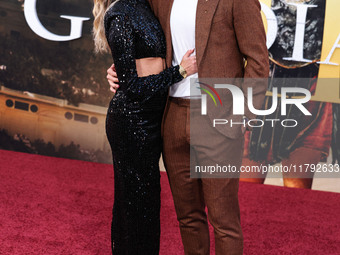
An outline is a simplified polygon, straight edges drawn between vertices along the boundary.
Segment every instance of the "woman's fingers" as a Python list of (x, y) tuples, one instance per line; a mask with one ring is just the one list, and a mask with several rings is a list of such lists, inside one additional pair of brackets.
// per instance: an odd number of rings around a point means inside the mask
[(185, 57), (187, 58), (188, 57), (194, 52), (194, 49), (191, 49), (187, 51), (184, 56)]
[(193, 62), (195, 63), (196, 61), (196, 56), (190, 56), (189, 59)]

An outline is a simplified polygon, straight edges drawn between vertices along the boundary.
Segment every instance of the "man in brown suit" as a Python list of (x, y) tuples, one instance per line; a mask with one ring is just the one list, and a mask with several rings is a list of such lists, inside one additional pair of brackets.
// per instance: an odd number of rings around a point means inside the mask
[[(244, 140), (242, 126), (226, 127), (217, 131), (205, 121), (205, 125), (196, 130), (199, 137), (214, 137), (207, 147), (204, 141), (190, 141), (190, 114), (190, 100), (186, 97), (169, 95), (167, 104), (163, 119), (162, 131), (164, 148), (163, 157), (169, 180), (181, 233), (185, 254), (204, 255), (209, 255), (210, 242), (207, 218), (205, 207), (207, 207), (209, 220), (214, 228), (215, 242), (215, 251), (217, 255), (238, 254), (243, 254), (243, 238), (240, 221), (240, 216), (238, 200), (238, 178), (190, 178), (190, 166), (197, 164), (202, 165), (208, 165), (218, 162), (234, 165), (239, 169), (242, 161), (243, 147)], [(171, 22), (171, 16), (180, 18), (187, 15), (174, 15), (174, 1), (178, 12), (181, 10), (180, 5), (186, 1), (195, 1), (196, 10), (186, 9), (185, 12), (196, 12), (194, 37), (198, 69), (198, 78), (267, 78), (269, 74), (268, 53), (266, 45), (266, 37), (260, 11), (260, 5), (258, 0), (149, 0), (151, 7), (162, 26), (166, 37), (167, 47), (167, 66), (171, 66), (174, 61), (176, 50), (174, 43), (174, 26)], [(247, 86), (253, 86), (253, 104), (256, 109), (261, 108), (267, 87), (265, 83), (249, 84), (245, 83), (240, 87), (246, 95)], [(231, 114), (232, 98), (228, 97), (229, 102), (225, 102), (223, 110), (219, 111), (221, 116), (225, 119), (238, 117)], [(116, 74), (113, 69), (108, 69), (108, 77), (112, 90), (118, 89), (114, 83)], [(245, 117), (251, 119), (255, 117), (245, 106)], [(209, 118), (219, 118), (215, 111)], [(201, 118), (198, 112), (196, 118)]]

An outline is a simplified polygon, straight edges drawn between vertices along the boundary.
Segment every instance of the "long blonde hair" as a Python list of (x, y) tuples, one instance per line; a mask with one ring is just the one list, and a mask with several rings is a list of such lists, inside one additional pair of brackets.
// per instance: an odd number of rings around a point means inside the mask
[(105, 52), (109, 52), (110, 50), (105, 34), (104, 21), (104, 16), (107, 10), (113, 1), (109, 0), (94, 0), (94, 7), (92, 12), (94, 17), (93, 27), (93, 31), (92, 32), (94, 40), (95, 46), (95, 51), (96, 53), (101, 52), (101, 53)]

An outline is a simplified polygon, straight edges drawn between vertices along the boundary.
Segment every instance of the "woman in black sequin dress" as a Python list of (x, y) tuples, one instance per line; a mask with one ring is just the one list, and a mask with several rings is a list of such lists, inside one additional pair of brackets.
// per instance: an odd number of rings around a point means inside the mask
[[(112, 150), (114, 170), (114, 202), (111, 232), (112, 254), (151, 255), (159, 253), (160, 224), (160, 184), (159, 161), (162, 147), (161, 134), (161, 122), (169, 86), (180, 81), (187, 75), (197, 72), (196, 60), (194, 56), (189, 56), (193, 51), (189, 51), (182, 60), (181, 65), (170, 67), (156, 74), (139, 77), (136, 62), (140, 61), (138, 66), (154, 61), (165, 59), (166, 49), (164, 34), (159, 23), (146, 0), (120, 0), (113, 3), (105, 0), (95, 0), (94, 11), (94, 36), (97, 51), (103, 51), (110, 48), (118, 76), (120, 88), (110, 102), (108, 109), (106, 121), (106, 133)], [(144, 63), (143, 59), (152, 60)], [(144, 66), (144, 70), (148, 70), (148, 66)]]

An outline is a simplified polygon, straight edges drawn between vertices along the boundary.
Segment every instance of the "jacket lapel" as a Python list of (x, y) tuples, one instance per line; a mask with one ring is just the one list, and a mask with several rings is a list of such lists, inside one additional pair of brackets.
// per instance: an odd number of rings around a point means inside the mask
[(203, 56), (208, 40), (210, 34), (210, 30), (212, 22), (213, 17), (217, 7), (219, 0), (198, 0), (196, 15), (195, 39), (195, 41), (197, 61), (198, 66), (199, 66)]

